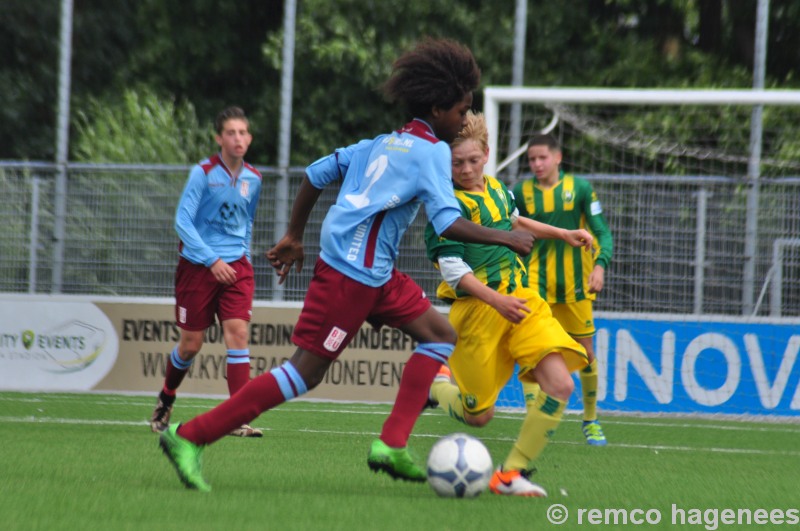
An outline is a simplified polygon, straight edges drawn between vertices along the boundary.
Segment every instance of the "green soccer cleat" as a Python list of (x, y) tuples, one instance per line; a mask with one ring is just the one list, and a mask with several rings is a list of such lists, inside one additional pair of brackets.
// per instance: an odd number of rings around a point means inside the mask
[(588, 444), (594, 446), (606, 446), (607, 441), (601, 426), (596, 420), (593, 421), (583, 421), (582, 430)]
[(161, 433), (159, 443), (161, 449), (174, 466), (182, 482), (187, 488), (205, 492), (211, 491), (211, 486), (203, 479), (201, 458), (204, 447), (193, 443), (181, 437), (177, 433), (178, 425), (172, 425)]
[(425, 482), (427, 477), (425, 471), (415, 463), (407, 448), (391, 448), (379, 439), (375, 439), (372, 443), (368, 457), (368, 467), (375, 472), (383, 471), (393, 478), (398, 479), (415, 482)]

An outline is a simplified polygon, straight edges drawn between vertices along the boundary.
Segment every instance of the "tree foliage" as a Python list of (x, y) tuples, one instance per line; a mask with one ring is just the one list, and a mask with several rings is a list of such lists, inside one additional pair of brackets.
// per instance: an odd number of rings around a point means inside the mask
[(178, 103), (161, 100), (149, 87), (144, 86), (138, 89), (127, 89), (118, 100), (90, 98), (87, 102), (84, 110), (78, 110), (75, 120), (76, 140), (73, 149), (74, 158), (79, 161), (105, 163), (137, 163), (146, 162), (168, 164), (182, 164), (199, 161), (207, 156), (214, 145), (211, 122), (200, 127), (193, 105), (186, 101)]
[[(276, 164), (279, 129), (283, 33), (283, 0), (164, 2), (160, 0), (75, 0), (72, 69), (72, 158), (87, 156), (88, 125), (102, 124), (124, 108), (120, 94), (147, 89), (140, 98), (167, 110), (195, 111), (198, 124), (209, 124), (218, 110), (229, 104), (239, 104), (250, 114), (254, 140), (248, 159), (261, 164)], [(303, 164), (334, 147), (399, 126), (404, 117), (384, 102), (378, 89), (398, 54), (424, 35), (451, 37), (471, 46), (483, 70), (483, 85), (511, 83), (515, 0), (448, 0), (434, 3), (427, 0), (299, 0), (296, 21), (291, 163)], [(680, 87), (751, 87), (756, 0), (565, 0), (558, 2), (529, 2), (524, 77), (526, 85), (551, 86)], [(0, 158), (50, 160), (54, 156), (59, 13), (52, 0), (5, 0), (0, 25), (0, 46), (9, 51), (0, 58), (0, 92), (6, 96), (0, 115)], [(791, 0), (771, 0), (766, 85), (787, 88), (798, 86), (797, 73), (800, 56), (800, 4)], [(159, 150), (140, 150), (123, 155), (119, 149), (104, 153), (130, 161), (139, 157), (161, 157)], [(138, 131), (157, 135), (157, 128)], [(187, 116), (174, 117), (177, 126)], [(137, 162), (165, 162), (148, 158)]]

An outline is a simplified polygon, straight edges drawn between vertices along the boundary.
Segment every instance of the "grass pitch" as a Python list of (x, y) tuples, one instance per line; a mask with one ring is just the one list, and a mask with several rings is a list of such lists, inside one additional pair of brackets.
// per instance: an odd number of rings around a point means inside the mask
[[(648, 529), (701, 529), (788, 528), (800, 505), (796, 492), (796, 473), (800, 469), (799, 424), (695, 419), (608, 417), (601, 419), (610, 445), (604, 448), (587, 447), (580, 432), (580, 418), (568, 416), (537, 463), (538, 473), (532, 478), (550, 492), (547, 499), (511, 499), (485, 493), (473, 500), (439, 499), (426, 484), (409, 484), (371, 473), (365, 463), (369, 444), (378, 434), (390, 407), (386, 405), (297, 402), (286, 404), (257, 418), (252, 424), (265, 430), (264, 439), (225, 438), (205, 451), (204, 474), (214, 491), (208, 494), (186, 490), (160, 450), (147, 422), (155, 397), (85, 394), (46, 394), (0, 393), (0, 528), (5, 530), (228, 529), (302, 530), (442, 530), (621, 529), (638, 526), (627, 518), (639, 518)], [(496, 464), (502, 462), (520, 427), (521, 414), (499, 413), (488, 427), (478, 430), (458, 424), (438, 409), (420, 417), (409, 445), (422, 461), (437, 437), (460, 430), (478, 436), (489, 447)], [(220, 402), (216, 399), (180, 397), (174, 409), (173, 423), (188, 419)], [(565, 524), (556, 525), (547, 520), (552, 505), (561, 504), (569, 513)], [(725, 525), (723, 519), (726, 508), (740, 521)], [(767, 511), (766, 524), (759, 523), (757, 510)], [(783, 513), (783, 524), (777, 523), (778, 511)]]

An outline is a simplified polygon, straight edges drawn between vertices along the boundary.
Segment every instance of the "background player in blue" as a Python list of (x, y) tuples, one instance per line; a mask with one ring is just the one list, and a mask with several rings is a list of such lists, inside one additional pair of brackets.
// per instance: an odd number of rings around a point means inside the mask
[(161, 446), (187, 487), (210, 490), (201, 473), (200, 454), (205, 446), (221, 438), (231, 427), (250, 421), (263, 412), (317, 387), (329, 367), (364, 323), (397, 327), (419, 343), (405, 367), (394, 407), (368, 454), (368, 467), (404, 480), (425, 481), (426, 471), (414, 462), (406, 446), (411, 431), (426, 402), (434, 376), (453, 351), (456, 335), (446, 318), (433, 309), (422, 288), (394, 267), (399, 242), (422, 203), (435, 230), (451, 239), (504, 245), (523, 255), (533, 246), (533, 236), (526, 231), (510, 232), (487, 229), (462, 218), (450, 180), (450, 143), (457, 135), (472, 104), (472, 92), (478, 85), (481, 74), (469, 49), (451, 41), (427, 39), (395, 61), (384, 91), (390, 100), (404, 104), (414, 119), (397, 131), (338, 150), (312, 164), (296, 196), (287, 233), (266, 255), (283, 282), (293, 265), (300, 270), (304, 257), (302, 240), (307, 219), (323, 188), (332, 181), (342, 182), (338, 199), (325, 218), (321, 235), (321, 251), (293, 337), (298, 349), (288, 362), (256, 378), (219, 407), (161, 434)]
[[(248, 323), (251, 319), (254, 290), (254, 277), (250, 257), (252, 228), (261, 189), (261, 175), (255, 168), (243, 160), (252, 139), (247, 118), (242, 108), (229, 107), (219, 113), (215, 121), (216, 141), (221, 151), (192, 168), (177, 207), (175, 227), (180, 239), (180, 256), (175, 278), (175, 318), (181, 330), (180, 339), (168, 359), (165, 381), (150, 423), (152, 431), (161, 432), (167, 429), (177, 390), (203, 343), (205, 332), (217, 316), (222, 326), (227, 353), (227, 379), (230, 395), (234, 394), (250, 380), (250, 361), (248, 343)], [(229, 430), (230, 435), (261, 438), (262, 432), (243, 423)]]

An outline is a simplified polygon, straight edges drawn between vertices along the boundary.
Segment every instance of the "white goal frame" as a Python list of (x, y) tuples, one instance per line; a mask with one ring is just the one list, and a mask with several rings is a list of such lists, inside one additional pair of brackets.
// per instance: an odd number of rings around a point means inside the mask
[(579, 103), (633, 105), (657, 104), (662, 105), (683, 105), (734, 104), (755, 106), (762, 105), (800, 105), (800, 90), (773, 90), (663, 89), (618, 88), (562, 88), (489, 86), (484, 91), (484, 112), (489, 134), (489, 160), (485, 167), (485, 173), (496, 176), (498, 147), (499, 117), (499, 104), (504, 103)]
[[(509, 154), (501, 164), (497, 162), (500, 127), (500, 104), (543, 104), (552, 103), (630, 105), (673, 105), (677, 106), (698, 105), (746, 105), (752, 107), (748, 161), (748, 179), (752, 185), (748, 193), (748, 207), (747, 226), (745, 230), (745, 257), (754, 257), (756, 248), (758, 187), (761, 169), (762, 131), (762, 112), (764, 106), (800, 106), (800, 90), (756, 89), (653, 89), (631, 88), (565, 88), (488, 86), (484, 91), (484, 112), (489, 134), (489, 156), (484, 172), (497, 177), (506, 164), (518, 159), (525, 152), (526, 146), (523, 140), (519, 147), (509, 146)], [(755, 260), (745, 258), (744, 271), (744, 284), (742, 304), (745, 316), (758, 310), (755, 299)], [(512, 131), (512, 135), (530, 135), (533, 131)], [(519, 112), (512, 107), (510, 117), (513, 123)], [(555, 126), (558, 117), (554, 118), (543, 133)]]

